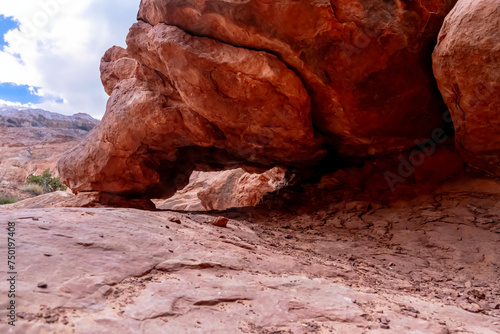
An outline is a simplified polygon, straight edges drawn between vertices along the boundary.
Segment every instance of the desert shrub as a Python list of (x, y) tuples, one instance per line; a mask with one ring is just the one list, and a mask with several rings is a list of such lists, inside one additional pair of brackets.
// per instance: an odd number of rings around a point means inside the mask
[(41, 186), (43, 190), (43, 193), (47, 193), (52, 192), (59, 190), (65, 190), (68, 188), (60, 182), (59, 178), (53, 178), (49, 168), (40, 175), (35, 175), (31, 174), (27, 179), (26, 184), (28, 185), (33, 184)]
[(0, 196), (0, 205), (11, 204), (16, 202), (17, 200), (15, 198), (7, 196), (6, 197), (2, 196)]
[(38, 196), (44, 193), (44, 191), (43, 187), (37, 184), (27, 184), (21, 188), (22, 191), (29, 194), (36, 196)]

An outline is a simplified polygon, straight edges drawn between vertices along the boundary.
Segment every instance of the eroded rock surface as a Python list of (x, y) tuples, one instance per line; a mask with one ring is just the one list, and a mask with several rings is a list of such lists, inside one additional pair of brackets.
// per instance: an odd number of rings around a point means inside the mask
[(189, 185), (167, 200), (159, 200), (155, 203), (158, 209), (163, 209), (189, 211), (222, 210), (238, 207), (247, 207), (256, 206), (263, 198), (267, 194), (275, 191), (286, 185), (285, 173), (286, 171), (280, 168), (275, 168), (260, 174), (250, 174), (241, 169), (219, 172), (195, 172), (191, 175)]
[[(372, 201), (349, 201), (333, 202), (318, 210), (295, 208), (286, 212), (257, 208), (223, 213), (229, 220), (227, 228), (211, 225), (218, 216), (141, 211), (129, 209), (63, 208), (0, 210), (0, 226), (16, 221), (18, 290), (16, 333), (231, 333), (265, 334), (278, 332), (299, 334), (324, 333), (456, 333), (497, 334), (500, 327), (500, 252), (500, 210), (498, 194), (461, 189), (460, 193), (443, 190), (434, 197), (422, 197), (385, 206)], [(0, 332), (8, 333), (6, 313), (7, 298), (0, 298)], [(7, 296), (7, 284), (0, 284), (0, 295)], [(0, 249), (6, 249), (7, 238), (1, 238)]]
[(457, 147), (461, 150), (463, 156), (470, 164), (500, 176), (500, 123), (499, 119), (500, 103), (500, 33), (500, 2), (495, 0), (487, 0), (469, 1), (459, 0), (456, 6), (446, 19), (439, 36), (439, 42), (433, 55), (434, 71), (439, 84), (439, 88), (451, 112), (456, 130)]
[(259, 2), (255, 1), (188, 1), (146, 0), (141, 3), (138, 18), (156, 26), (163, 24), (176, 26), (195, 36), (207, 36), (226, 43), (252, 49), (262, 50), (275, 54), (299, 75), (312, 98), (314, 124), (325, 134), (333, 137), (340, 150), (348, 154), (365, 154), (395, 150), (410, 143), (414, 144), (412, 139), (427, 136), (429, 131), (440, 124), (439, 116), (442, 111), (442, 104), (434, 86), (429, 56), (444, 17), (456, 1), (446, 0), (399, 2), (356, 0)]
[(445, 108), (437, 91), (431, 69), (430, 54), (443, 19), (455, 0), (414, 1), (410, 3), (378, 1), (286, 1), (272, 2), (244, 1), (178, 1), (148, 0), (141, 2), (137, 23), (133, 25), (127, 39), (128, 49), (113, 47), (104, 56), (101, 65), (102, 81), (110, 97), (103, 123), (82, 144), (71, 151), (59, 164), (62, 178), (74, 191), (94, 191), (167, 198), (186, 185), (193, 170), (207, 171), (242, 167), (248, 170), (261, 172), (272, 167), (308, 167), (320, 161), (326, 154), (321, 145), (328, 143), (336, 153), (360, 156), (390, 153), (415, 146), (415, 139), (429, 138), (433, 129), (442, 126), (442, 114)]
[[(168, 73), (168, 61), (172, 61), (172, 71), (177, 71), (176, 84), (184, 83), (186, 91), (174, 89), (165, 75), (151, 69), (152, 64), (143, 65), (128, 56), (128, 51), (118, 48), (111, 49), (102, 60), (103, 75), (123, 79), (114, 89), (108, 103), (108, 112), (101, 123), (85, 141), (67, 154), (60, 162), (61, 176), (73, 190), (132, 193), (155, 197), (168, 197), (188, 184), (189, 176), (194, 169), (211, 170), (233, 168), (237, 166), (260, 167), (284, 163), (295, 165), (309, 164), (322, 155), (318, 141), (314, 137), (309, 112), (309, 96), (294, 73), (273, 56), (230, 46), (211, 40), (192, 37), (174, 27), (162, 25), (152, 27), (144, 23), (138, 23), (132, 29), (137, 32), (129, 34), (129, 40), (136, 38), (139, 47), (154, 45), (144, 56), (161, 57), (162, 71)], [(230, 78), (238, 88), (233, 92), (240, 95), (237, 102), (218, 94)], [(276, 125), (276, 113), (287, 110), (286, 124)], [(175, 62), (194, 65), (193, 70), (176, 67)], [(193, 85), (180, 75), (183, 71), (192, 74)], [(238, 80), (234, 75), (239, 66), (247, 67), (247, 73), (241, 72)], [(162, 45), (171, 54), (163, 55)], [(211, 76), (208, 71), (217, 68)], [(180, 58), (176, 61), (173, 57), (180, 54)], [(216, 54), (210, 54), (211, 48)]]

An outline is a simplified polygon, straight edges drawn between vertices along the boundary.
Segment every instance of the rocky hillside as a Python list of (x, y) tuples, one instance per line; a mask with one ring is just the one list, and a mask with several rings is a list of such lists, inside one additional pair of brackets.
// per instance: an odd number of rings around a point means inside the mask
[(24, 183), (29, 174), (39, 174), (49, 167), (57, 175), (56, 165), (63, 152), (78, 144), (99, 121), (85, 114), (78, 114), (71, 116), (66, 116), (39, 109), (20, 108), (7, 106), (0, 106), (0, 190), (4, 194), (10, 194), (18, 198), (23, 198), (27, 196), (18, 190)]
[(99, 121), (84, 113), (78, 113), (71, 116), (67, 116), (40, 109), (32, 109), (20, 107), (4, 106), (0, 106), (0, 127), (33, 128), (69, 129), (86, 131), (87, 132), (94, 128), (99, 122)]

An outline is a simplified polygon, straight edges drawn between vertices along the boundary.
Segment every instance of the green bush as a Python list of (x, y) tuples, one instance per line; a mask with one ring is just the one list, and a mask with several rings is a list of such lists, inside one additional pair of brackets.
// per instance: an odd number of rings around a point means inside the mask
[(16, 202), (16, 199), (12, 197), (6, 197), (0, 196), (0, 205), (11, 204)]
[(47, 193), (52, 192), (59, 190), (65, 190), (68, 188), (60, 182), (59, 178), (53, 178), (49, 168), (40, 175), (35, 175), (31, 174), (27, 179), (26, 184), (28, 185), (33, 184), (41, 186), (43, 190), (43, 193)]

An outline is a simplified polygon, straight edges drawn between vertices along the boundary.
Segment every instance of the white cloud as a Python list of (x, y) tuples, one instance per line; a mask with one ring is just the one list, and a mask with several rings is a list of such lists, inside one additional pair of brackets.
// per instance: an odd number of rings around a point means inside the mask
[(0, 105), (2, 105), (18, 107), (37, 108), (36, 107), (34, 104), (28, 103), (29, 104), (24, 104), (17, 102), (8, 101), (1, 99), (0, 100)]
[[(101, 117), (104, 112), (107, 97), (101, 85), (99, 69), (100, 59), (106, 50), (114, 45), (125, 46), (125, 38), (130, 26), (135, 22), (140, 0), (82, 0), (78, 1), (60, 0), (34, 0), (12, 1), (1, 0), (0, 15), (13, 17), (20, 22), (20, 30), (11, 31), (4, 36), (9, 45), (4, 51), (0, 51), (0, 82), (10, 82), (22, 85), (41, 87), (38, 94), (44, 97), (44, 102), (35, 106), (63, 114), (84, 112), (96, 117)], [(64, 103), (55, 103), (58, 98), (63, 99)]]

